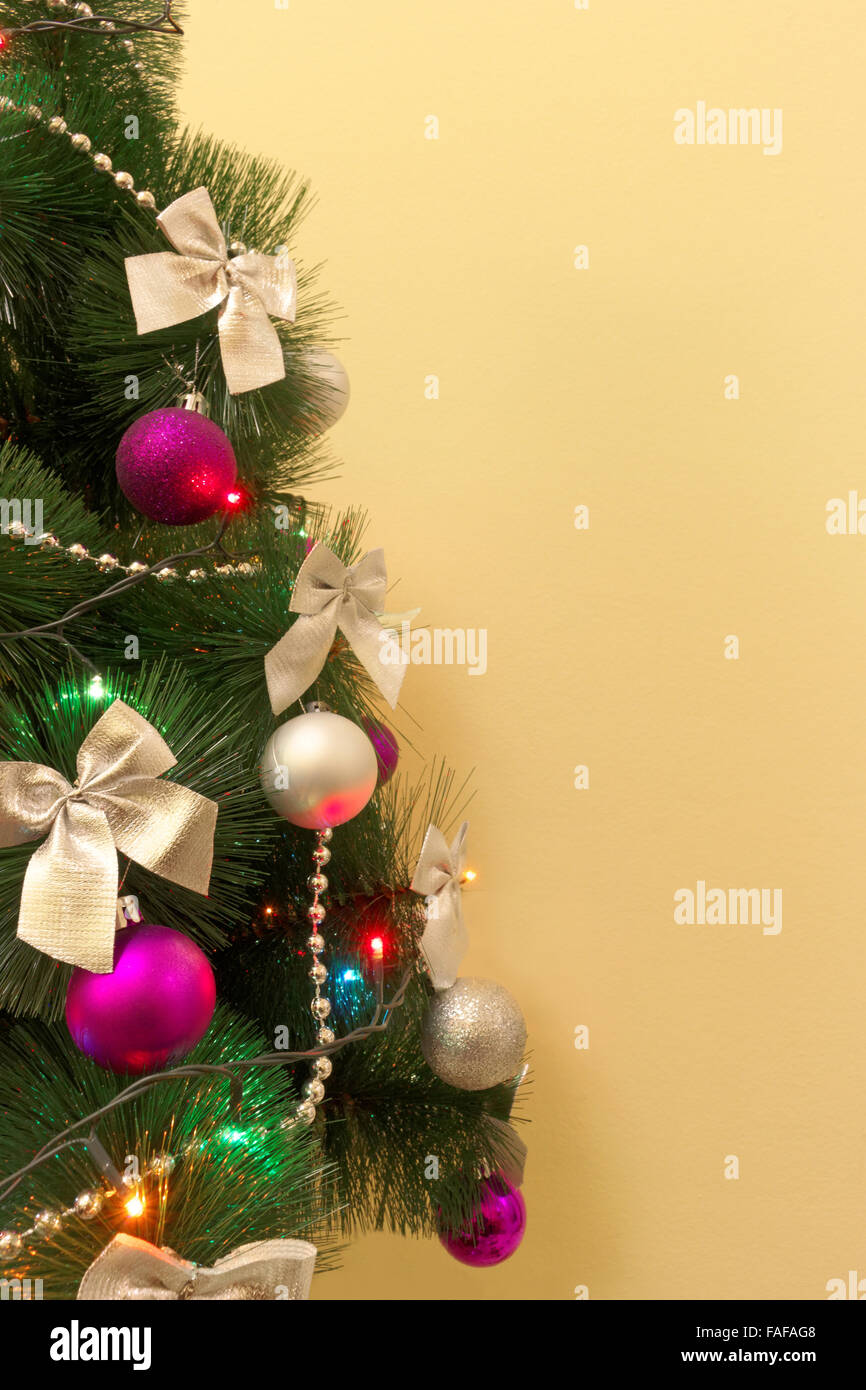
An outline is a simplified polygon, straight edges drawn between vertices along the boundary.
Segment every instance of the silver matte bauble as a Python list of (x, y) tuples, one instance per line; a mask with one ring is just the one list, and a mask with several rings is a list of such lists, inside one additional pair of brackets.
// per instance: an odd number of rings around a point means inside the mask
[(460, 978), (450, 987), (436, 993), (422, 1022), (421, 1043), (424, 1056), (431, 1069), (441, 1080), (459, 1089), (471, 1091), (486, 1089), (510, 1079), (520, 1070), (526, 1041), (526, 1026), (518, 1003), (504, 987), (492, 981), (475, 977)]
[(296, 826), (317, 829), (339, 825), (355, 817), (368, 802), (377, 784), (378, 764), (372, 743), (357, 724), (333, 712), (317, 710), (292, 719), (275, 731), (267, 743), (262, 760), (261, 779), (264, 791), (275, 811)]
[(309, 394), (310, 400), (307, 407), (306, 422), (310, 433), (316, 435), (323, 433), (340, 419), (348, 407), (350, 396), (349, 379), (345, 368), (336, 356), (328, 352), (310, 349), (304, 352), (302, 356), (304, 371), (314, 380)]

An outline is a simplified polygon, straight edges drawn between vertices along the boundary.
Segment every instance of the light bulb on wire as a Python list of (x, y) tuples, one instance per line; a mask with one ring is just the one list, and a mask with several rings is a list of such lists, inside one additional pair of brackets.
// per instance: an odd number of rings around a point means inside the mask
[(137, 1192), (128, 1198), (124, 1205), (127, 1216), (134, 1219), (142, 1216), (145, 1210), (145, 1203), (141, 1194)]

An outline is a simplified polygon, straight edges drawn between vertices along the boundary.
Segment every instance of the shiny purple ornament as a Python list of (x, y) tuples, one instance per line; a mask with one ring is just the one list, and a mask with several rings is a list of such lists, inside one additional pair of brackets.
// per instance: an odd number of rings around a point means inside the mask
[(499, 1172), (480, 1182), (478, 1199), (468, 1224), (456, 1230), (444, 1230), (440, 1235), (440, 1240), (450, 1254), (460, 1262), (475, 1268), (489, 1267), (501, 1263), (512, 1255), (521, 1243), (526, 1228), (526, 1208), (521, 1193)]
[(77, 1048), (101, 1066), (115, 1073), (139, 1074), (161, 1069), (180, 1061), (204, 1035), (210, 1024), (216, 1001), (215, 979), (207, 957), (194, 942), (181, 933), (161, 925), (137, 923), (120, 930), (116, 936), (113, 973), (100, 975), (77, 967), (73, 972), (66, 997), (66, 1021)]
[(384, 785), (394, 773), (399, 759), (399, 748), (393, 732), (384, 724), (371, 720), (363, 720), (363, 727), (375, 750), (378, 767), (378, 785)]
[(136, 510), (153, 521), (178, 526), (199, 522), (232, 505), (227, 498), (237, 480), (236, 457), (227, 436), (213, 421), (192, 409), (171, 407), (152, 411), (133, 423), (121, 439), (116, 455), (116, 471), (120, 488)]

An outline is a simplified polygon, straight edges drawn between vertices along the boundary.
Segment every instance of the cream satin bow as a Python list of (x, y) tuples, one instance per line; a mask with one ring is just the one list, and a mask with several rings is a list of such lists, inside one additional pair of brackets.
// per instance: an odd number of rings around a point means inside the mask
[(306, 1242), (287, 1239), (264, 1240), (243, 1245), (210, 1267), (198, 1266), (167, 1250), (128, 1234), (118, 1234), (96, 1258), (82, 1278), (77, 1295), (77, 1301), (120, 1300), (131, 1301), (308, 1300), (317, 1251), (316, 1247)]
[(420, 943), (434, 988), (439, 991), (453, 985), (468, 946), (468, 935), (463, 919), (460, 883), (465, 869), (468, 823), (463, 822), (450, 848), (441, 831), (433, 824), (428, 827), (410, 888), (427, 898), (427, 923)]
[(324, 666), (339, 627), (354, 652), (393, 709), (406, 671), (393, 636), (384, 631), (380, 622), (387, 585), (384, 553), (380, 548), (369, 552), (355, 565), (347, 568), (329, 548), (318, 543), (306, 558), (297, 575), (289, 610), (302, 615), (265, 657), (265, 674), (273, 712), (278, 715), (296, 700), (313, 684)]
[(157, 779), (177, 763), (166, 743), (146, 719), (120, 700), (115, 700), (93, 727), (79, 749), (76, 762), (78, 776), (74, 787), (53, 768), (26, 762), (0, 762), (0, 848), (21, 844), (47, 835), (46, 841), (30, 858), (23, 883), (17, 933), (19, 938), (54, 958), (100, 974), (112, 970), (118, 885), (117, 850), (160, 876), (203, 894), (208, 892), (218, 805), (185, 786)]
[(202, 186), (174, 201), (156, 220), (178, 253), (162, 252), (125, 258), (125, 267), (139, 335), (170, 327), (201, 315), (220, 305), (219, 332), (222, 358), (229, 393), (236, 394), (256, 389), (286, 377), (282, 344), (269, 316), (295, 322), (297, 303), (297, 284), (295, 264), (286, 254), (272, 256), (250, 251), (231, 258), (208, 191)]

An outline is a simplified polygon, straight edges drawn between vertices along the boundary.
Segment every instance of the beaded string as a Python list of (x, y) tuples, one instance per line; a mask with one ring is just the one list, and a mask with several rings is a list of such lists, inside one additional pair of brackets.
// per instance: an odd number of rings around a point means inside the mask
[[(104, 573), (118, 572), (133, 576), (145, 573), (151, 567), (137, 560), (125, 566), (112, 554), (106, 552), (98, 556), (94, 555), (80, 542), (65, 547), (55, 534), (46, 532), (34, 535), (22, 521), (11, 521), (1, 532), (13, 539), (30, 538), (30, 545), (37, 545), (42, 549), (59, 550), (79, 562), (92, 562)], [(208, 578), (209, 571), (196, 567), (181, 576), (172, 565), (162, 569), (154, 571), (154, 577), (162, 581), (182, 578), (191, 583), (198, 583)], [(247, 576), (258, 572), (262, 566), (245, 561), (235, 564), (215, 565), (214, 572), (222, 576), (238, 575)]]
[[(326, 946), (321, 929), (327, 913), (320, 901), (320, 895), (328, 889), (328, 880), (322, 871), (331, 858), (330, 844), (333, 833), (329, 827), (318, 831), (312, 857), (315, 867), (314, 873), (308, 878), (307, 886), (313, 893), (313, 902), (306, 912), (313, 929), (306, 943), (314, 958), (309, 974), (314, 983), (314, 994), (311, 1003), (311, 1012), (318, 1026), (317, 1041), (322, 1047), (334, 1043), (335, 1034), (326, 1022), (332, 1007), (330, 1000), (322, 994), (322, 986), (328, 978), (328, 970), (319, 959)], [(311, 1077), (304, 1087), (304, 1098), (297, 1110), (298, 1118), (311, 1124), (316, 1116), (316, 1106), (324, 1099), (325, 1091), (324, 1080), (331, 1075), (332, 1063), (326, 1055), (313, 1060)]]
[[(20, 1256), (26, 1245), (40, 1239), (48, 1239), (62, 1230), (70, 1218), (86, 1222), (92, 1221), (102, 1214), (107, 1199), (120, 1195), (127, 1204), (127, 1214), (132, 1217), (144, 1210), (140, 1194), (143, 1189), (140, 1181), (121, 1179), (121, 1186), (111, 1183), (82, 1190), (68, 1207), (59, 1210), (47, 1208), (37, 1213), (31, 1226), (23, 1230), (7, 1229), (0, 1230), (0, 1263), (11, 1263)], [(163, 1181), (169, 1177), (176, 1167), (177, 1159), (173, 1154), (159, 1152), (150, 1156), (145, 1165), (143, 1176)], [(183, 1149), (182, 1156), (188, 1156), (200, 1147), (191, 1141)], [(138, 1211), (131, 1205), (137, 1199), (141, 1206)], [(89, 1141), (81, 1141), (87, 1146)]]
[[(36, 122), (44, 122), (45, 128), (53, 134), (68, 135), (72, 147), (86, 155), (91, 155), (92, 142), (89, 136), (80, 132), (70, 132), (67, 121), (57, 114), (46, 120), (43, 110), (38, 106), (32, 104), (21, 106), (8, 96), (0, 96), (0, 110), (12, 110), (29, 117)], [(135, 191), (133, 175), (125, 171), (114, 171), (112, 159), (105, 153), (99, 152), (91, 156), (94, 170), (110, 174), (118, 188), (133, 195), (138, 205), (152, 212), (156, 211), (156, 201), (152, 193), (146, 190)]]

